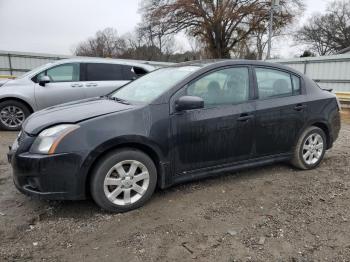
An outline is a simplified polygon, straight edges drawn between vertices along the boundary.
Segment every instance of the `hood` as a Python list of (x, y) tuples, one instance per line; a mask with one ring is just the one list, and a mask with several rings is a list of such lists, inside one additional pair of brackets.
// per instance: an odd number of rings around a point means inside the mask
[(77, 123), (89, 119), (103, 115), (124, 111), (136, 107), (132, 105), (121, 104), (115, 101), (104, 98), (95, 98), (93, 99), (81, 100), (79, 101), (68, 103), (53, 107), (48, 108), (37, 112), (33, 114), (23, 123), (22, 128), (25, 132), (29, 134), (36, 135), (44, 129), (51, 126), (58, 124), (65, 123)]
[(11, 80), (12, 79), (0, 79), (0, 87), (6, 83), (7, 82)]

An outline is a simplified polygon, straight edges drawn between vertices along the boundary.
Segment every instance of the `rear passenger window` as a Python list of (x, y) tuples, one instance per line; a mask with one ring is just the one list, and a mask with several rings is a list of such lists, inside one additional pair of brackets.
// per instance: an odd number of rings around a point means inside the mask
[(135, 80), (133, 79), (137, 78), (137, 76), (133, 71), (133, 70), (132, 66), (123, 66), (123, 71), (124, 79), (127, 80)]
[(259, 94), (259, 98), (262, 99), (272, 97), (289, 96), (295, 94), (300, 94), (300, 79), (297, 77), (288, 73), (277, 70), (272, 69), (260, 68), (255, 69), (257, 81)]
[(138, 67), (133, 67), (132, 69), (135, 74), (139, 77), (140, 77), (148, 73), (147, 71), (142, 68)]
[(94, 63), (88, 63), (86, 66), (86, 71), (87, 75), (86, 77), (87, 81), (107, 81), (120, 80), (124, 80), (123, 76), (122, 67), (121, 65), (114, 64)]
[(147, 70), (146, 72), (143, 68), (132, 66), (123, 66), (123, 72), (124, 80), (135, 80), (135, 79), (144, 75), (147, 74)]

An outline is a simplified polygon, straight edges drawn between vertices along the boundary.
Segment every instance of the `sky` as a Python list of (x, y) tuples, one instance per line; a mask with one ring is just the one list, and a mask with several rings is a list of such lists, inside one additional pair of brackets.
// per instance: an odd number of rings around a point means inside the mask
[[(141, 19), (139, 11), (141, 0), (0, 0), (0, 50), (61, 54), (70, 55), (79, 42), (83, 41), (94, 35), (96, 31), (109, 27), (113, 27), (118, 30), (119, 36), (132, 31)], [(293, 46), (291, 41), (281, 41), (276, 43), (272, 50), (272, 54), (284, 57), (291, 57), (301, 51), (297, 47)], [(306, 4), (306, 11), (303, 17), (299, 18), (299, 23), (305, 21), (312, 13), (325, 11), (328, 0), (304, 0)], [(183, 37), (179, 36), (177, 39), (183, 47), (183, 49), (188, 49), (188, 44)]]

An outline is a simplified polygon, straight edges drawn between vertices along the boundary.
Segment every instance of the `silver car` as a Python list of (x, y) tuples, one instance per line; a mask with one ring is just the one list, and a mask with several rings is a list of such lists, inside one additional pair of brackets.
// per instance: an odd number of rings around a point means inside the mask
[(92, 58), (75, 58), (73, 59), (65, 59), (39, 67), (13, 80), (9, 80), (0, 82), (0, 129), (5, 130), (19, 130), (24, 120), (33, 112), (55, 105), (67, 102), (98, 96), (105, 95), (119, 87), (138, 77), (156, 69), (158, 66), (143, 62), (124, 60), (120, 60)]

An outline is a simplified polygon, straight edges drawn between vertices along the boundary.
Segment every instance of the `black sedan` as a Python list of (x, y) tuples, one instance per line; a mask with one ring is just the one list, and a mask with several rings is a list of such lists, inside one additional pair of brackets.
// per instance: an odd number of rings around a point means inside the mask
[(248, 167), (264, 165), (280, 161), (289, 161), (298, 169), (312, 169), (319, 165), (327, 149), (331, 148), (338, 135), (340, 128), (339, 104), (334, 94), (323, 90), (309, 78), (287, 67), (263, 62), (226, 60), (222, 61), (195, 61), (157, 70), (130, 83), (107, 96), (69, 103), (40, 111), (28, 118), (7, 157), (12, 165), (15, 186), (23, 193), (47, 199), (71, 200), (84, 199), (91, 196), (100, 207), (110, 211), (124, 212), (141, 206), (150, 198), (156, 187), (165, 188), (175, 184)]

